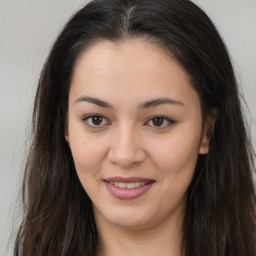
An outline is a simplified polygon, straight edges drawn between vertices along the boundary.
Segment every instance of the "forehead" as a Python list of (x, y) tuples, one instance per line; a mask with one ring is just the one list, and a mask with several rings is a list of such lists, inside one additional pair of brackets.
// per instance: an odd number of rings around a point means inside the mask
[(160, 47), (154, 44), (141, 39), (128, 39), (118, 43), (107, 41), (101, 41), (96, 43), (82, 53), (78, 59), (75, 67), (71, 84), (71, 92), (89, 94), (95, 94), (105, 97), (112, 93), (112, 98), (116, 96), (120, 97), (124, 94), (128, 97), (135, 97), (135, 93), (139, 96), (145, 95), (162, 97), (163, 95), (172, 94), (171, 96), (182, 97), (186, 96), (190, 98), (196, 94), (195, 90), (191, 86), (189, 77), (187, 73), (176, 60), (172, 55)]

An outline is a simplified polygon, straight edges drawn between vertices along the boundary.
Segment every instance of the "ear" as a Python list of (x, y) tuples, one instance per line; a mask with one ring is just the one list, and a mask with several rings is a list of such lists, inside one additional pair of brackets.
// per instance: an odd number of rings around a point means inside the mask
[(65, 129), (65, 135), (64, 133), (65, 139), (69, 146), (70, 141), (69, 140), (69, 134), (67, 129)]
[(69, 147), (70, 141), (68, 127), (69, 120), (68, 113), (66, 114), (66, 118), (64, 126), (64, 136), (66, 141)]
[(211, 140), (214, 129), (215, 124), (217, 117), (217, 110), (215, 109), (211, 111), (213, 113), (205, 117), (203, 129), (201, 138), (199, 150), (199, 154), (203, 155), (208, 153), (209, 151), (210, 140)]
[(67, 143), (69, 146), (70, 141), (69, 138), (68, 125), (69, 124), (65, 124), (65, 129), (64, 136)]

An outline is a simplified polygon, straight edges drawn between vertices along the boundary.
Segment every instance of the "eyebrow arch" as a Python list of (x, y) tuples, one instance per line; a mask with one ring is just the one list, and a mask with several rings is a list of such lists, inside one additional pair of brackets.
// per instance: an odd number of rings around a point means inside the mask
[[(185, 104), (181, 102), (170, 98), (159, 98), (148, 101), (147, 101), (139, 105), (138, 106), (139, 109), (143, 109), (152, 107), (164, 104), (172, 104), (179, 105), (183, 105)], [(84, 96), (82, 96), (77, 99), (74, 104), (80, 103), (83, 102), (87, 102), (95, 104), (101, 107), (104, 107), (114, 109), (114, 107), (110, 104), (100, 99), (92, 97)]]
[(144, 103), (140, 105), (139, 106), (140, 109), (142, 109), (156, 106), (164, 104), (172, 104), (179, 105), (183, 105), (185, 104), (181, 102), (170, 98), (158, 98), (156, 99), (152, 99), (154, 100), (147, 101)]
[(113, 109), (113, 106), (106, 102), (97, 98), (91, 97), (81, 96), (83, 97), (78, 98), (75, 102), (75, 104), (83, 102), (87, 102), (95, 104), (101, 107), (104, 107)]

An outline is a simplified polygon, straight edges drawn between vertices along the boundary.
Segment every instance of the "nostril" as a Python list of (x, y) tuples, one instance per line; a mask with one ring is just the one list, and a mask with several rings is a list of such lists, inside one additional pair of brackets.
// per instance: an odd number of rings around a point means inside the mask
[(131, 166), (138, 164), (144, 161), (145, 157), (145, 153), (141, 149), (137, 148), (133, 147), (135, 148), (112, 148), (108, 153), (108, 160), (114, 164), (119, 165), (124, 167)]

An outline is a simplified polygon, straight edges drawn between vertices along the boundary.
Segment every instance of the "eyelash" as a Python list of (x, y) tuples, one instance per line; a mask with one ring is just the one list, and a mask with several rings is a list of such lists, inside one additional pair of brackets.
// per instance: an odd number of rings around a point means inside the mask
[[(112, 124), (105, 118), (105, 117), (99, 114), (93, 114), (86, 116), (81, 120), (84, 121), (87, 126), (94, 129), (97, 128), (101, 128), (103, 126)], [(99, 118), (106, 121), (105, 122), (102, 126), (102, 123), (101, 123), (98, 125), (93, 124), (92, 122), (92, 118)]]
[[(82, 120), (87, 126), (94, 129), (101, 128), (106, 125), (110, 125), (111, 123), (103, 116), (99, 114), (90, 114), (92, 115), (85, 116)], [(163, 129), (167, 128), (176, 122), (172, 120), (171, 119), (164, 116), (153, 116), (144, 124), (158, 129)], [(98, 118), (100, 122), (97, 126), (97, 124), (93, 124), (92, 118)], [(160, 126), (154, 125), (153, 123), (154, 121), (161, 122)], [(149, 125), (150, 121), (152, 124), (150, 125)], [(103, 125), (102, 123), (101, 121), (103, 121)]]
[(152, 124), (152, 125), (149, 126), (154, 127), (158, 129), (164, 129), (169, 127), (175, 123), (175, 121), (167, 117), (163, 116), (154, 116), (150, 118), (149, 121), (148, 121), (144, 124), (149, 124), (150, 122), (152, 123), (155, 121), (153, 120), (158, 121), (160, 120), (158, 119), (162, 120), (164, 125), (158, 126)]

